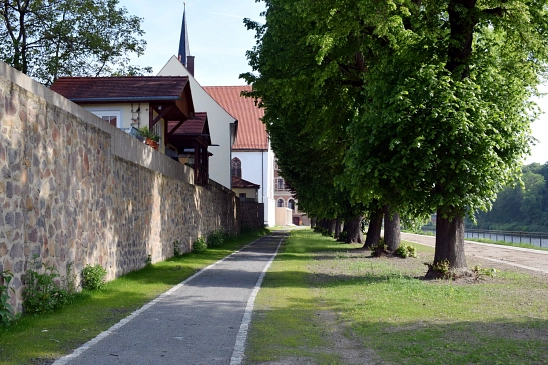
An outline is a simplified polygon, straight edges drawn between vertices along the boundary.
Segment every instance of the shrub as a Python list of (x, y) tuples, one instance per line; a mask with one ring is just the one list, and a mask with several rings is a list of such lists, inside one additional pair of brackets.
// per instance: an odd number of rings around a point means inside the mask
[(205, 237), (199, 237), (193, 244), (193, 252), (196, 253), (202, 253), (206, 252), (207, 248), (207, 244), (205, 239), (203, 238)]
[(9, 302), (10, 296), (9, 294), (10, 290), (14, 293), (14, 289), (9, 287), (9, 284), (14, 276), (7, 270), (0, 273), (0, 291), (0, 327), (5, 327), (9, 326), (11, 322), (15, 319), (13, 312), (13, 308)]
[[(33, 269), (29, 269), (23, 276), (23, 280), (25, 287), (23, 294), (23, 306), (26, 313), (41, 313), (50, 312), (68, 302), (72, 295), (65, 289), (60, 286), (60, 276), (57, 272), (56, 268), (39, 263), (35, 255), (32, 267)], [(44, 272), (40, 273), (35, 270), (40, 268), (41, 266)]]
[(105, 282), (105, 277), (107, 273), (106, 269), (104, 269), (101, 265), (97, 264), (93, 266), (87, 264), (82, 271), (82, 287), (86, 289), (93, 290), (100, 290), (104, 286)]
[(207, 247), (216, 247), (221, 246), (224, 242), (225, 236), (223, 232), (221, 231), (215, 231), (211, 233), (210, 233), (207, 238)]
[(174, 241), (173, 243), (174, 257), (178, 257), (182, 256), (182, 252), (179, 246), (180, 244), (178, 240)]
[(372, 252), (372, 256), (377, 257), (379, 257), (385, 255), (387, 252), (387, 245), (384, 240), (384, 237), (381, 237), (376, 245), (373, 245), (371, 248)]
[(427, 262), (423, 263), (428, 266), (429, 270), (430, 271), (435, 272), (439, 276), (447, 279), (451, 277), (450, 266), (450, 262), (447, 260), (443, 260), (436, 263), (425, 263)]
[(403, 244), (398, 247), (394, 253), (395, 253), (395, 255), (403, 258), (412, 257), (416, 258), (417, 256), (416, 249), (414, 246), (410, 245), (405, 245)]

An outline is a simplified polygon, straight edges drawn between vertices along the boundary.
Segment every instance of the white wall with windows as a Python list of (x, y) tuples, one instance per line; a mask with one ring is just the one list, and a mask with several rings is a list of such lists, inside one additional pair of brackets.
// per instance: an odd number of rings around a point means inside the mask
[(232, 152), (232, 157), (240, 160), (241, 178), (250, 182), (260, 185), (258, 196), (259, 203), (264, 203), (265, 215), (265, 224), (269, 226), (274, 226), (276, 221), (275, 216), (276, 201), (274, 199), (274, 186), (273, 182), (274, 166), (274, 155), (271, 150), (265, 151), (242, 151), (236, 150)]

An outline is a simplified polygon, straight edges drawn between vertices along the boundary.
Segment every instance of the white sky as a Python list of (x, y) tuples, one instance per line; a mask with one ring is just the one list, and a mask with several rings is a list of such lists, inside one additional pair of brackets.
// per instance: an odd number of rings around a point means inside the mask
[[(245, 85), (244, 81), (238, 78), (239, 74), (251, 71), (244, 53), (255, 45), (254, 32), (247, 31), (243, 23), (243, 17), (261, 21), (260, 13), (264, 10), (264, 3), (255, 3), (255, 0), (187, 0), (186, 5), (186, 16), (190, 50), (191, 55), (195, 56), (195, 76), (202, 86)], [(145, 19), (141, 26), (146, 33), (144, 37), (147, 42), (147, 47), (144, 56), (134, 59), (133, 63), (142, 66), (151, 66), (155, 75), (171, 57), (177, 54), (181, 27), (183, 8), (183, 0), (120, 0), (118, 4), (127, 8), (129, 13)], [(537, 101), (545, 113), (532, 126), (533, 136), (540, 141), (532, 148), (532, 155), (524, 162), (528, 164), (533, 162), (544, 163), (548, 161), (548, 95)], [(548, 86), (544, 85), (542, 91), (548, 94)]]

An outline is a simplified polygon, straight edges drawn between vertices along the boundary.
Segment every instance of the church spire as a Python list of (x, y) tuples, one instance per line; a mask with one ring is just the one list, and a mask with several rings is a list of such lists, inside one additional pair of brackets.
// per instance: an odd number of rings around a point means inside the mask
[(186, 67), (188, 66), (187, 57), (190, 56), (189, 45), (188, 34), (186, 20), (186, 1), (184, 4), (184, 8), (182, 22), (180, 40), (179, 46), (178, 57), (181, 63)]

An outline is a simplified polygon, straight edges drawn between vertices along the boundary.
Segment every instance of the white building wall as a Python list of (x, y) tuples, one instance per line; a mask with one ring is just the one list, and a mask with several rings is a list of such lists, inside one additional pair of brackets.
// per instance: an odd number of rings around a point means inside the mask
[(231, 190), (231, 177), (230, 173), (231, 153), (231, 123), (235, 123), (235, 118), (229, 114), (212, 98), (207, 93), (196, 80), (178, 60), (174, 55), (159, 72), (157, 76), (188, 76), (195, 110), (197, 112), (207, 112), (212, 144), (217, 144), (220, 146), (212, 146), (207, 149), (214, 155), (209, 158), (209, 174), (211, 179)]
[(270, 226), (275, 226), (275, 207), (273, 183), (273, 166), (274, 158), (272, 150), (266, 151), (255, 151), (251, 152), (243, 151), (232, 151), (232, 157), (240, 159), (241, 163), (241, 170), (242, 174), (241, 178), (250, 182), (260, 185), (259, 193), (259, 203), (264, 203), (264, 213), (265, 225)]

